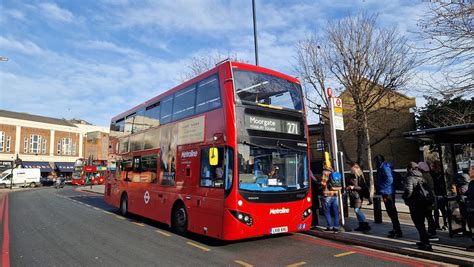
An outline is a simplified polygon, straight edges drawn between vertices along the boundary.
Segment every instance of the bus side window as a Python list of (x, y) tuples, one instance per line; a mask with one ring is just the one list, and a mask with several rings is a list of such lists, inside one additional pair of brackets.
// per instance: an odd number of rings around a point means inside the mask
[(132, 170), (133, 163), (131, 159), (126, 160), (122, 161), (122, 172), (121, 176), (122, 176), (124, 181), (131, 181), (129, 177), (129, 171), (130, 173), (133, 169)]
[(224, 188), (225, 164), (225, 159), (224, 151), (223, 147), (218, 147), (218, 155), (219, 157), (217, 166), (211, 166), (209, 162), (209, 153), (210, 147), (201, 149), (201, 167), (200, 174), (201, 172), (200, 186), (205, 187), (211, 187)]
[(154, 155), (150, 155), (142, 156), (140, 164), (140, 182), (142, 182), (155, 183), (157, 179), (156, 180), (157, 174), (157, 156), (155, 153)]

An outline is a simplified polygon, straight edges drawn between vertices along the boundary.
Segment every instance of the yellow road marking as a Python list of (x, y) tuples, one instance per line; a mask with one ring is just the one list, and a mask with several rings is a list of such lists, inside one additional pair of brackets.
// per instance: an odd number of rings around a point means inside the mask
[(301, 266), (306, 264), (306, 262), (297, 262), (299, 263), (296, 263), (292, 264), (286, 266), (288, 267), (296, 267)]
[(112, 215), (114, 213), (112, 213), (108, 211), (103, 211), (104, 213)]
[(143, 226), (145, 225), (142, 223), (132, 221), (132, 223), (136, 225), (144, 227)]
[(356, 252), (353, 251), (349, 251), (347, 252), (335, 255), (333, 256), (336, 257), (341, 257), (353, 254)]
[(125, 218), (121, 216), (118, 216), (117, 214), (116, 218), (123, 220), (125, 220)]
[(241, 265), (245, 267), (252, 267), (254, 266), (250, 264), (240, 260), (234, 260), (234, 262)]
[(210, 251), (210, 249), (205, 247), (191, 242), (187, 242), (187, 244), (195, 247), (200, 249), (204, 251)]
[(156, 230), (156, 232), (162, 235), (169, 237), (172, 235), (165, 232), (158, 230)]
[(94, 207), (95, 210), (99, 210), (100, 212), (100, 209), (96, 207)]
[(92, 206), (88, 204), (83, 204), (88, 207), (92, 207)]

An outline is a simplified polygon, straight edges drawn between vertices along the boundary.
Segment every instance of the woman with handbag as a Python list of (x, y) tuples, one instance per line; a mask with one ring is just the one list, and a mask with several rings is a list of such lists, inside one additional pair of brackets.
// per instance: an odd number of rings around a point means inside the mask
[(354, 164), (351, 169), (351, 174), (350, 179), (348, 182), (347, 191), (348, 189), (350, 200), (350, 207), (354, 208), (359, 224), (359, 227), (354, 230), (356, 231), (367, 231), (372, 230), (368, 223), (363, 212), (361, 210), (362, 202), (364, 197), (368, 197), (368, 185), (364, 176), (363, 172), (358, 164)]

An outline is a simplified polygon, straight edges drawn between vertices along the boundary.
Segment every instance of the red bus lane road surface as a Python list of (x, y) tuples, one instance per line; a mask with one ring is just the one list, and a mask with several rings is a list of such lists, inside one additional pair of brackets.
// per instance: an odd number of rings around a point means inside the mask
[(2, 266), (5, 267), (9, 267), (10, 265), (9, 248), (9, 218), (8, 197), (8, 193), (4, 193), (6, 194), (2, 194), (2, 201), (0, 210), (0, 214), (2, 214), (0, 218), (0, 220), (3, 225), (3, 233), (2, 252)]
[(394, 255), (390, 255), (382, 252), (370, 250), (359, 247), (350, 246), (342, 244), (324, 240), (317, 238), (307, 236), (299, 235), (290, 236), (290, 238), (305, 242), (328, 247), (330, 247), (346, 252), (334, 256), (343, 255), (341, 256), (349, 255), (355, 253), (392, 262), (403, 264), (409, 266), (440, 266), (435, 264), (430, 264), (426, 262), (415, 260), (411, 258), (399, 257)]

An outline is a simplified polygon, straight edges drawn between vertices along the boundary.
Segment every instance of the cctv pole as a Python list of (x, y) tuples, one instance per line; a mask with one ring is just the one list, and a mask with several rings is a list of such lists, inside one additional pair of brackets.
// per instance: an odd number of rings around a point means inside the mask
[(252, 0), (253, 18), (254, 37), (255, 55), (255, 61), (257, 66), (259, 65), (258, 54), (258, 48), (257, 33), (256, 16), (255, 0)]

